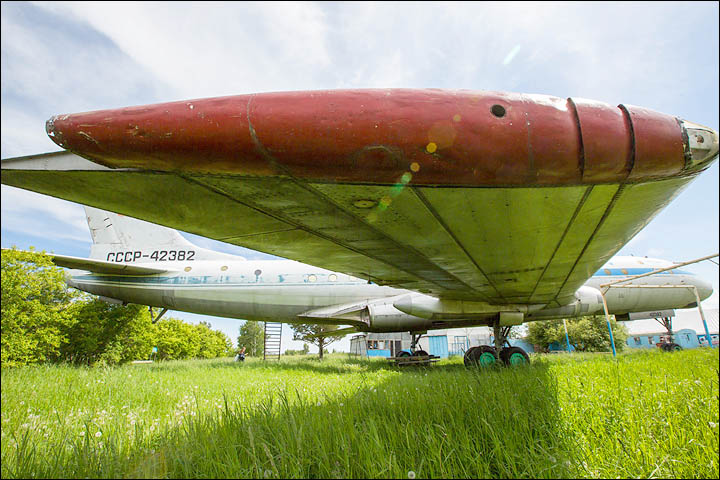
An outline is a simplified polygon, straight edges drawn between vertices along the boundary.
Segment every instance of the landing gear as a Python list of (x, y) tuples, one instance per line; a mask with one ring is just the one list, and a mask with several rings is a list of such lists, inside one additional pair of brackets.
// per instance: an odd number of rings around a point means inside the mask
[(659, 346), (663, 351), (670, 352), (678, 351), (683, 350), (681, 346), (675, 343), (671, 342), (667, 343), (662, 343), (658, 344), (658, 348)]
[(478, 346), (472, 347), (465, 353), (464, 360), (465, 366), (469, 366), (490, 367), (498, 364), (498, 356), (494, 347), (485, 345), (483, 346)]
[(419, 350), (417, 350), (412, 353), (412, 356), (418, 357), (419, 356), (428, 356), (428, 353), (425, 351), (421, 349)]
[(529, 364), (530, 361), (529, 356), (522, 348), (518, 347), (509, 347), (501, 350), (500, 354), (500, 358), (505, 366), (513, 366), (524, 365)]
[[(411, 332), (410, 331), (411, 337), (411, 341), (410, 352), (411, 350), (413, 356), (418, 356), (416, 353), (416, 348), (418, 343), (420, 339), (426, 332), (419, 333)], [(423, 352), (424, 355), (427, 355), (427, 352), (422, 351), (424, 350), (419, 350), (419, 352)]]
[(503, 327), (496, 324), (493, 326), (494, 334), (494, 346), (478, 346), (472, 347), (465, 353), (464, 360), (465, 366), (473, 366), (488, 367), (501, 364), (507, 366), (527, 365), (530, 362), (528, 354), (521, 348), (511, 346), (507, 340), (511, 326)]
[(657, 347), (667, 352), (671, 352), (678, 351), (682, 350), (682, 347), (674, 342), (672, 326), (672, 317), (664, 317), (660, 318), (655, 318), (655, 320), (663, 326), (667, 330), (667, 335), (661, 338), (661, 342), (657, 344)]

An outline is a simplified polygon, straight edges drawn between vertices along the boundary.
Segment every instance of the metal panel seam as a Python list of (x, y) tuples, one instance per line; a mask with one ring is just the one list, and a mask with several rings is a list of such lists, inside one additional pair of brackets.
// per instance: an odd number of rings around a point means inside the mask
[(532, 298), (547, 270), (552, 263), (553, 259), (563, 243), (570, 229), (578, 215), (591, 193), (594, 188), (591, 184), (586, 190), (585, 193), (578, 204), (574, 212), (565, 229), (543, 271), (539, 277), (534, 288), (528, 297), (528, 300)]
[(436, 210), (435, 210), (427, 199), (418, 188), (413, 186), (411, 189), (429, 212), (438, 222), (458, 246), (466, 255), (481, 274), (485, 277), (489, 284), (497, 293), (500, 298), (505, 299), (493, 282), (492, 282), (484, 271), (454, 234)]
[(629, 111), (623, 104), (619, 104), (617, 108), (620, 108), (624, 115), (627, 121), (630, 130), (631, 148), (629, 156), (626, 162), (626, 168), (627, 172), (626, 179), (630, 176), (634, 167), (635, 162), (636, 158), (636, 141), (634, 128), (631, 116)]
[[(558, 290), (561, 291), (574, 271), (593, 239), (600, 229), (611, 212), (613, 208), (623, 191), (626, 185), (622, 184), (618, 186), (618, 188), (611, 201), (590, 237), (588, 239), (583, 248), (562, 284)], [(556, 295), (554, 299), (558, 304)]]
[[(191, 177), (186, 177), (183, 175), (178, 175), (186, 180), (196, 184), (225, 197), (232, 201), (252, 209), (267, 216), (290, 225), (294, 225), (297, 229), (318, 237), (335, 244), (341, 247), (354, 252), (360, 255), (390, 266), (398, 270), (406, 273), (419, 280), (434, 284), (443, 289), (446, 288), (434, 281), (421, 277), (414, 273), (410, 272), (387, 261), (374, 257), (325, 235), (310, 230), (306, 227), (292, 220), (262, 210), (252, 205), (241, 201), (235, 198), (231, 195), (218, 188)], [(275, 253), (265, 252), (264, 253), (274, 254)]]
[(437, 265), (412, 246), (405, 245), (397, 241), (382, 231), (373, 226), (357, 215), (343, 208), (326, 195), (310, 186), (291, 177), (292, 180), (301, 188), (316, 196), (352, 218), (374, 233), (383, 238), (390, 243), (394, 244), (396, 248), (402, 251), (408, 251), (425, 260), (430, 265), (445, 273), (449, 277), (472, 291), (478, 291), (451, 273)]
[(567, 99), (572, 109), (578, 130), (579, 152), (579, 161), (578, 165), (580, 172), (580, 176), (581, 182), (584, 176), (585, 164), (585, 159), (584, 144), (583, 140), (581, 124), (578, 112), (575, 103), (571, 98)]

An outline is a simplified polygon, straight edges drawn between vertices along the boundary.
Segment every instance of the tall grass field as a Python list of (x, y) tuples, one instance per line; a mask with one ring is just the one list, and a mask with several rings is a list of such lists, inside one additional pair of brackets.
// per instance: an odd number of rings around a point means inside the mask
[(288, 357), (274, 363), (251, 359), (239, 364), (227, 359), (131, 365), (108, 369), (47, 366), (2, 369), (2, 478), (165, 477), (355, 478), (556, 477), (626, 478), (631, 477), (718, 477), (718, 349), (697, 349), (673, 353), (646, 351), (619, 355), (616, 360), (605, 354), (535, 355), (530, 366), (484, 370), (464, 368), (461, 358), (453, 358), (429, 367), (393, 368), (382, 360), (357, 360), (340, 353), (321, 361), (311, 357)]

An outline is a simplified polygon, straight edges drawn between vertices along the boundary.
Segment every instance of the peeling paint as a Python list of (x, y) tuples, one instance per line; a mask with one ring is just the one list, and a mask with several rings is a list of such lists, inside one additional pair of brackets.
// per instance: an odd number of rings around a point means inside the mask
[(100, 143), (91, 136), (85, 132), (81, 131), (78, 131), (77, 134), (93, 142), (98, 145)]

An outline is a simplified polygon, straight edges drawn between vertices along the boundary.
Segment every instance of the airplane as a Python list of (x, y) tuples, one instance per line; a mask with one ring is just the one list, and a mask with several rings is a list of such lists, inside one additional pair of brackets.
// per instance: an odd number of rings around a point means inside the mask
[[(529, 362), (526, 351), (505, 345), (508, 328), (529, 321), (592, 314), (603, 310), (598, 284), (608, 280), (672, 265), (664, 260), (612, 256), (718, 157), (718, 136), (714, 130), (679, 118), (628, 105), (612, 106), (590, 100), (497, 92), (381, 89), (256, 94), (178, 102), (51, 117), (45, 126), (49, 137), (67, 151), (2, 160), (2, 183), (89, 205), (88, 216), (94, 242), (90, 260), (54, 255), (56, 264), (91, 271), (71, 277), (72, 286), (109, 298), (184, 311), (255, 320), (346, 325), (358, 331), (411, 331), (414, 349), (419, 334), (435, 328), (476, 325), (492, 325), (496, 345), (467, 350), (466, 364)], [(696, 299), (687, 289), (610, 290), (606, 295), (609, 312), (620, 316), (635, 312), (689, 307)], [(175, 232), (133, 223), (144, 220), (290, 259), (281, 261), (249, 261), (195, 247)], [(677, 270), (632, 281), (636, 284), (695, 284), (702, 299), (712, 294), (711, 286), (686, 271)]]

